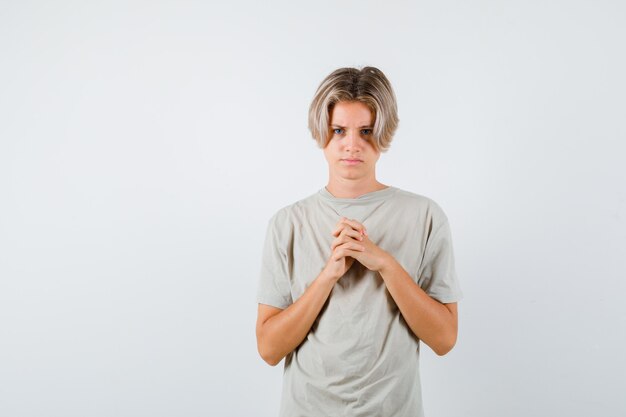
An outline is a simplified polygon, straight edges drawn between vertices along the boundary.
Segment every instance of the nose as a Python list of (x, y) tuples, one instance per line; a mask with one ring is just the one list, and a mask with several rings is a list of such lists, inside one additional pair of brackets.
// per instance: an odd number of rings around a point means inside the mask
[(346, 133), (344, 144), (347, 149), (360, 150), (362, 146), (360, 132), (360, 130), (356, 129), (352, 129)]

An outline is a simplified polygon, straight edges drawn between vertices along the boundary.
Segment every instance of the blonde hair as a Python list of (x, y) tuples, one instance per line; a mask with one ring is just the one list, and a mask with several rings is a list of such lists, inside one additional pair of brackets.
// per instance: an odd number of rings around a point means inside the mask
[(374, 147), (381, 152), (386, 152), (389, 148), (398, 124), (397, 107), (396, 98), (390, 83), (381, 70), (368, 66), (361, 69), (353, 68), (341, 68), (334, 71), (324, 79), (318, 88), (309, 109), (308, 126), (311, 133), (320, 148), (325, 148), (330, 138), (330, 115), (335, 104), (344, 101), (357, 101), (366, 104), (372, 112), (375, 121), (373, 127)]

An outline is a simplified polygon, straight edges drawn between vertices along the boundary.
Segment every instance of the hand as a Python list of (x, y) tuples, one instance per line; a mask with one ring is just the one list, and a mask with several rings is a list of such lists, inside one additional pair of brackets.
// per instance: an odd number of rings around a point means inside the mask
[(359, 242), (363, 240), (363, 235), (365, 232), (365, 228), (357, 222), (342, 217), (338, 223), (332, 235), (336, 237), (331, 244), (331, 254), (323, 271), (324, 274), (336, 282), (344, 275), (354, 262), (354, 254), (365, 249)]
[[(388, 265), (391, 260), (393, 259), (391, 255), (372, 242), (367, 234), (363, 225), (355, 220), (345, 220), (343, 217), (339, 224), (346, 224), (355, 230), (363, 231), (360, 240), (360, 246), (364, 248), (364, 250), (355, 251), (348, 254), (370, 270), (378, 272)], [(338, 228), (333, 234), (337, 233)]]

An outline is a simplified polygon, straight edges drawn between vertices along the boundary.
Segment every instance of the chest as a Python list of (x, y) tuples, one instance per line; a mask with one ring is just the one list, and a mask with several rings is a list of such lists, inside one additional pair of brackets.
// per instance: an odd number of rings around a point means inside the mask
[[(292, 244), (289, 255), (290, 263), (290, 278), (293, 300), (299, 298), (324, 268), (331, 254), (331, 245), (336, 237), (331, 235), (342, 215), (354, 219), (364, 225), (372, 242), (393, 256), (413, 278), (417, 282), (417, 273), (423, 254), (426, 242), (425, 227), (421, 226), (415, 217), (406, 214), (395, 217), (384, 211), (370, 211), (366, 213), (359, 213), (357, 208), (346, 207), (342, 212), (323, 210), (309, 213), (295, 224)], [(365, 268), (356, 262), (350, 272), (343, 277), (343, 285), (349, 285), (356, 284), (363, 274), (353, 273)]]

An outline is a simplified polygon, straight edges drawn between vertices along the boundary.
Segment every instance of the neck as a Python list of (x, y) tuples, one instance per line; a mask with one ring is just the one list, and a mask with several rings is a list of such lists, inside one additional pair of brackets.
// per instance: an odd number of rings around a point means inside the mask
[(362, 179), (358, 180), (334, 179), (330, 178), (326, 188), (335, 198), (356, 198), (364, 194), (388, 188), (388, 186), (379, 182), (374, 178), (367, 180)]

